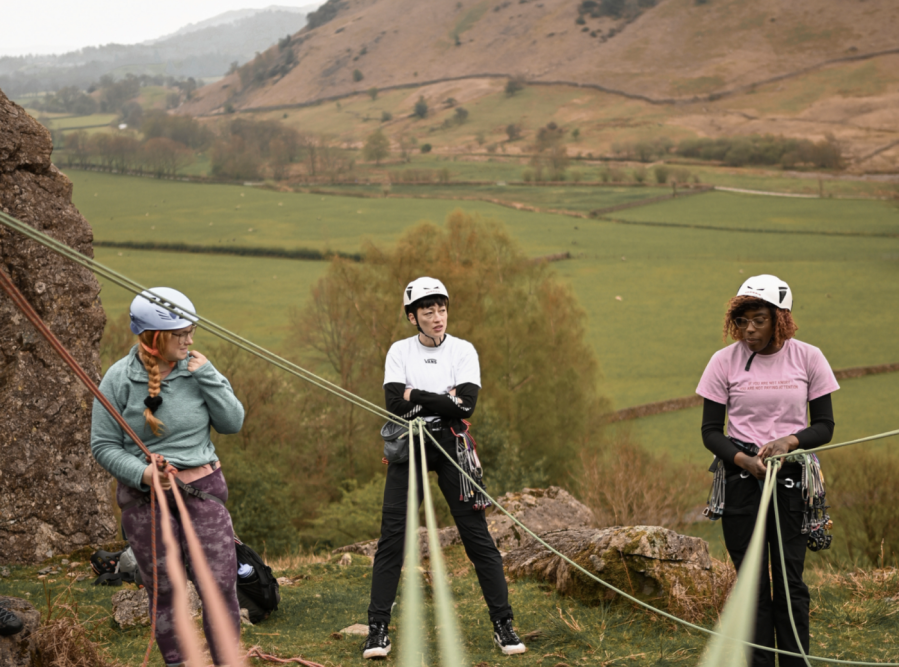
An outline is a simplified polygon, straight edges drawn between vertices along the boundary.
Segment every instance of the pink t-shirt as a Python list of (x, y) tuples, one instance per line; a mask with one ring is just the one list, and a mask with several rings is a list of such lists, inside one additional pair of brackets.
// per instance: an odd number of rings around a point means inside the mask
[(727, 405), (728, 420), (727, 433), (731, 437), (760, 446), (775, 439), (796, 433), (808, 427), (808, 402), (837, 390), (839, 386), (827, 361), (819, 348), (794, 339), (788, 339), (779, 351), (770, 355), (756, 354), (748, 371), (743, 370), (752, 353), (744, 342), (737, 342), (715, 353), (706, 367), (696, 391), (701, 397)]

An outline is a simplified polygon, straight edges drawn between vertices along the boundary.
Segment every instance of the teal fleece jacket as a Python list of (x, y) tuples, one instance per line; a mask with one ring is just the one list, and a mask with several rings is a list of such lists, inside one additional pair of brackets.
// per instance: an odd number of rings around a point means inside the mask
[[(100, 389), (150, 450), (163, 456), (178, 469), (192, 468), (219, 460), (210, 437), (210, 427), (223, 434), (237, 433), (243, 425), (244, 408), (234, 394), (229, 382), (209, 361), (192, 373), (187, 368), (189, 359), (179, 361), (162, 383), (160, 394), (164, 400), (154, 415), (164, 423), (160, 437), (154, 436), (144, 418), (145, 400), (148, 396), (148, 374), (139, 357), (136, 344), (128, 355), (111, 366), (101, 382)], [(118, 480), (128, 486), (148, 492), (150, 488), (142, 483), (142, 474), (147, 465), (145, 455), (95, 398), (92, 413), (91, 450), (98, 463)]]

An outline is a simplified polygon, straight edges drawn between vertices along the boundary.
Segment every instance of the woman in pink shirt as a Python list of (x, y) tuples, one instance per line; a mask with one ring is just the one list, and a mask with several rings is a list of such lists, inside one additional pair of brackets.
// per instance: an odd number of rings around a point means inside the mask
[[(830, 366), (819, 349), (792, 338), (798, 328), (791, 317), (792, 293), (787, 283), (772, 275), (749, 277), (729, 303), (724, 321), (724, 339), (729, 335), (736, 342), (714, 354), (703, 374), (696, 392), (704, 398), (702, 429), (703, 443), (716, 457), (713, 469), (721, 462), (726, 483), (722, 522), (725, 545), (738, 571), (745, 556), (758, 513), (767, 457), (799, 449), (807, 450), (830, 442), (834, 427), (831, 393), (839, 388)], [(789, 589), (788, 594), (784, 587), (773, 504), (767, 520), (767, 546), (763, 559), (753, 643), (799, 653), (786, 604), (790, 604), (804, 651), (809, 651), (809, 591), (802, 578), (808, 536), (802, 532), (806, 505), (801, 490), (802, 468), (800, 463), (785, 463), (778, 474), (778, 505)], [(775, 653), (756, 649), (751, 662), (754, 667), (775, 666)], [(805, 664), (801, 657), (780, 656), (780, 667), (799, 667)]]

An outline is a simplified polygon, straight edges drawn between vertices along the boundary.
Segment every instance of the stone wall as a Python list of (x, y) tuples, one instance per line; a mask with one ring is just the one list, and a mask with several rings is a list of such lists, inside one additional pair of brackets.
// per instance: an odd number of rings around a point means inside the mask
[[(46, 558), (50, 552), (65, 552), (114, 538), (116, 526), (108, 495), (109, 477), (90, 455), (89, 438), (92, 397), (4, 293), (0, 293), (0, 563), (34, 563)], [(51, 164), (52, 142), (48, 131), (0, 92), (0, 209), (91, 257), (92, 228), (72, 204), (72, 183)], [(0, 265), (88, 374), (99, 382), (99, 343), (106, 317), (98, 297), (100, 288), (93, 274), (0, 224)]]

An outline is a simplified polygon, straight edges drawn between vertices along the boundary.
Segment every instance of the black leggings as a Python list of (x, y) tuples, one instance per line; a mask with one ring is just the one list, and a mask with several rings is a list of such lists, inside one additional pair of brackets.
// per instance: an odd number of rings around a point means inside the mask
[[(787, 608), (788, 598), (785, 592), (773, 503), (769, 507), (766, 528), (766, 544), (763, 554), (753, 643), (799, 653)], [(802, 579), (808, 537), (801, 533), (803, 514), (803, 502), (799, 486), (788, 488), (778, 484), (778, 505), (783, 542), (790, 601), (794, 618), (804, 651), (809, 652), (809, 591)], [(722, 523), (725, 544), (738, 572), (748, 548), (762, 496), (759, 481), (752, 477), (746, 478), (735, 477), (729, 480), (726, 487), (725, 510)], [(753, 649), (752, 667), (774, 667), (775, 653)], [(804, 667), (805, 663), (802, 658), (779, 655), (778, 659), (780, 667)], [(791, 476), (798, 483), (799, 474)], [(772, 575), (769, 579), (769, 561)]]
[[(450, 508), (467, 554), (474, 566), (492, 620), (499, 620), (512, 615), (501, 555), (488, 531), (484, 510), (472, 510), (472, 503), (461, 503), (460, 498), (459, 472), (445, 456), (437, 451), (432, 441), (426, 437), (427, 470), (437, 472), (439, 486)], [(381, 530), (381, 535), (373, 564), (371, 600), (368, 612), (370, 622), (389, 622), (403, 565), (409, 472), (409, 463), (389, 463), (385, 486)], [(447, 429), (434, 434), (443, 448), (455, 458), (455, 436)], [(417, 437), (415, 441), (416, 451), (419, 508), (423, 499), (423, 484), (420, 465), (420, 451)]]

